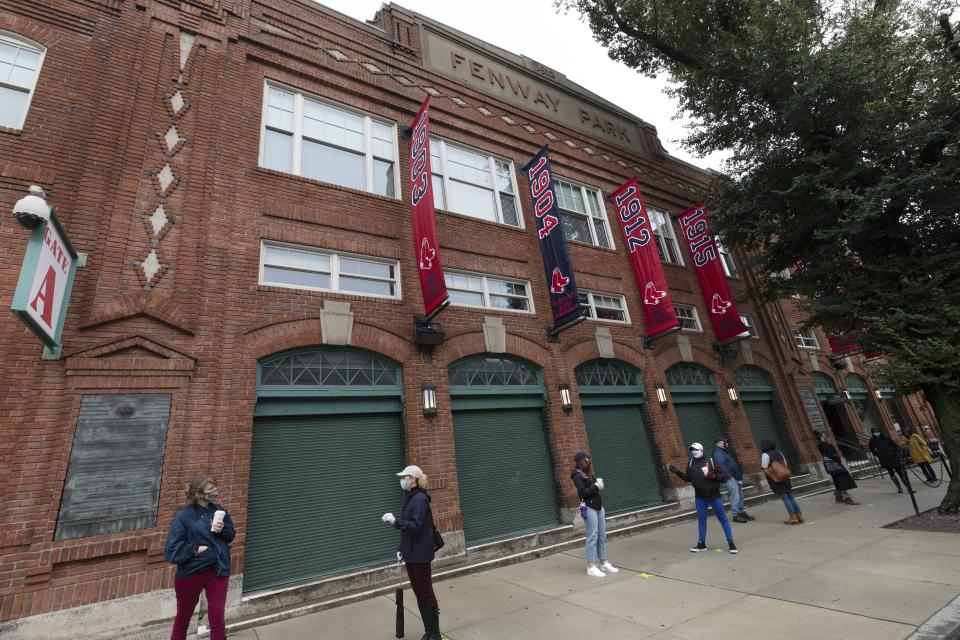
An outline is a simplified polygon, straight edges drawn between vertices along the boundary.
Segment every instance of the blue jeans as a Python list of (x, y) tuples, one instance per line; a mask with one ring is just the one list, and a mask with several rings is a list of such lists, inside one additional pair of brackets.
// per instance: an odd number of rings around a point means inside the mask
[(601, 561), (607, 560), (605, 546), (606, 537), (605, 522), (605, 511), (602, 507), (599, 511), (587, 507), (587, 517), (585, 521), (586, 536), (585, 553), (585, 559), (588, 564), (593, 564), (597, 558)]
[(792, 493), (784, 493), (779, 495), (780, 499), (782, 500), (789, 514), (799, 513), (801, 511), (799, 506), (795, 499), (792, 495)]
[(721, 498), (716, 498), (708, 500), (697, 497), (695, 500), (698, 519), (698, 541), (706, 541), (708, 511), (708, 507), (712, 507), (715, 515), (720, 522), (728, 542), (733, 542), (733, 536), (729, 521), (724, 510), (723, 502)]
[(737, 480), (729, 477), (725, 482), (725, 486), (729, 493), (730, 506), (732, 515), (736, 516), (744, 511), (744, 498), (742, 488)]

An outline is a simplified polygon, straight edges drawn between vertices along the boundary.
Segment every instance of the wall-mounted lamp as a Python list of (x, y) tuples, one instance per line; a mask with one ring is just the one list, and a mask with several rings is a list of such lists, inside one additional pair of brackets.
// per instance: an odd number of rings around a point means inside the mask
[(882, 394), (880, 390), (878, 389), (876, 390), (875, 391), (875, 395), (878, 401), (882, 399)]
[(667, 397), (665, 389), (663, 385), (658, 382), (655, 386), (657, 398), (659, 403), (661, 407), (666, 407), (667, 403)]
[(559, 389), (561, 402), (561, 406), (564, 411), (568, 413), (572, 411), (572, 405), (571, 394), (570, 390), (569, 385), (565, 384), (560, 384)]
[(436, 387), (432, 384), (424, 384), (422, 388), (423, 410), (424, 416), (429, 417), (437, 416), (436, 391)]
[(848, 401), (852, 399), (852, 396), (849, 390), (845, 389), (842, 392)]
[(730, 401), (734, 404), (738, 403), (739, 399), (738, 393), (735, 387), (731, 385), (728, 385), (728, 394)]

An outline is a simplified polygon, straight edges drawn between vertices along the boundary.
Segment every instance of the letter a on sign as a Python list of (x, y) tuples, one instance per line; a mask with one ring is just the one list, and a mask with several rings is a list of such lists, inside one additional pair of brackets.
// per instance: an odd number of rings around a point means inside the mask
[(77, 265), (78, 255), (69, 241), (54, 212), (51, 212), (50, 221), (32, 232), (25, 254), (11, 309), (41, 340), (48, 347), (59, 347), (68, 304)]

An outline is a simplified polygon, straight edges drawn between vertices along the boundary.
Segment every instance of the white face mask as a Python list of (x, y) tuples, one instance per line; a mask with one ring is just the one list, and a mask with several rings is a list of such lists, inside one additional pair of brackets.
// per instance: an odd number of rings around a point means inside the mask
[(703, 451), (701, 450), (693, 450), (692, 452), (692, 456), (697, 459), (702, 458), (703, 456)]
[(400, 481), (400, 485), (403, 490), (407, 490), (407, 481), (405, 478), (401, 478)]

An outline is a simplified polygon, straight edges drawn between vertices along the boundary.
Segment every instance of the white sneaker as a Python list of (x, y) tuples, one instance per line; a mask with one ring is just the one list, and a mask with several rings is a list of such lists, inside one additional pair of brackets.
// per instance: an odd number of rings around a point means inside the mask
[(620, 570), (614, 566), (608, 561), (604, 561), (600, 567), (601, 570), (605, 572), (616, 573)]
[(605, 573), (595, 566), (591, 566), (586, 572), (588, 576), (597, 577), (605, 577)]

